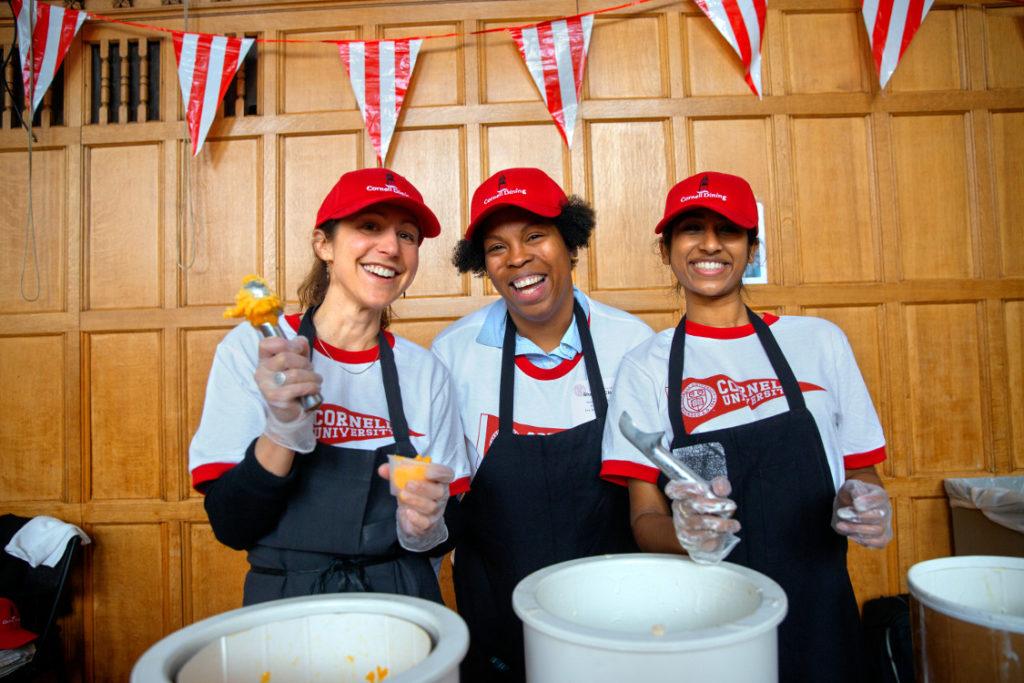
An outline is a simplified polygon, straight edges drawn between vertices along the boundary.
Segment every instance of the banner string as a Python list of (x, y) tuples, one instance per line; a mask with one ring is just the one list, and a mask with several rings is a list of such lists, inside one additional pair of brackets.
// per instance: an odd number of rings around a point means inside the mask
[[(34, 137), (32, 126), (34, 116), (35, 66), (33, 43), (35, 39), (35, 5), (30, 5), (29, 10), (29, 25), (30, 43), (28, 52), (30, 77), (28, 86), (25, 90), (28, 121), (20, 114), (21, 122), (27, 133), (27, 157), (28, 173), (27, 214), (22, 266), (19, 285), (21, 298), (27, 302), (36, 302), (41, 296), (40, 270), (37, 249), (36, 231), (34, 226), (33, 177), (33, 145)], [(27, 272), (30, 244), (35, 276), (35, 294), (31, 297), (25, 293), (25, 277)], [(17, 109), (16, 103), (12, 102), (12, 108)]]
[[(192, 157), (185, 146), (185, 157), (183, 172), (183, 190), (185, 199), (186, 211), (185, 220), (191, 224), (191, 240), (189, 240), (187, 227), (184, 236), (185, 241), (184, 248), (180, 239), (176, 241), (177, 249), (176, 266), (187, 274), (195, 264), (198, 248), (198, 242), (197, 237), (198, 229), (195, 217), (191, 179)], [(183, 25), (186, 33), (188, 32), (189, 16), (189, 0), (183, 0)], [(188, 263), (182, 263), (183, 252), (189, 254), (189, 241), (192, 247)], [(185, 118), (186, 134), (185, 140), (189, 139), (187, 132), (187, 117)]]
[[(89, 19), (102, 21), (134, 28), (175, 34), (176, 33), (188, 32), (187, 2), (182, 2), (185, 7), (185, 18), (184, 31), (113, 18), (92, 12), (88, 12)], [(516, 26), (484, 29), (463, 33), (456, 32), (433, 35), (404, 37), (400, 40), (430, 40), (505, 32), (534, 26), (537, 22)], [(324, 44), (336, 45), (359, 42), (370, 43), (380, 43), (384, 40), (321, 40), (254, 38), (255, 42), (267, 44), (279, 43)], [(608, 13), (635, 6), (650, 3), (656, 0), (635, 0), (614, 6), (564, 17), (560, 17), (565, 20), (586, 16)], [(219, 35), (217, 34), (201, 34), (205, 35)]]

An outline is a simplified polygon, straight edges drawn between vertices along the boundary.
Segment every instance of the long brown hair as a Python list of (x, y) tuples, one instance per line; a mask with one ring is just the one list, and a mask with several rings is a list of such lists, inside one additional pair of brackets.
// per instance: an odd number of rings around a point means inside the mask
[[(318, 306), (324, 301), (330, 282), (329, 271), (329, 264), (320, 258), (313, 246), (313, 265), (298, 288), (298, 297), (301, 310), (306, 311), (313, 307)], [(333, 240), (336, 227), (340, 223), (339, 219), (325, 222), (318, 227), (324, 234), (327, 241)], [(380, 326), (383, 331), (389, 327), (394, 316), (392, 308), (389, 306), (381, 313)]]

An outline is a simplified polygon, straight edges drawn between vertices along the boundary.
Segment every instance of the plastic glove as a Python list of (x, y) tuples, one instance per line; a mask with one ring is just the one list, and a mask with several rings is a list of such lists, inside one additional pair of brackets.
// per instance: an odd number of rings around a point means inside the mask
[[(686, 482), (670, 481), (665, 488), (665, 493), (672, 501), (673, 521), (677, 538), (680, 544), (694, 561), (701, 564), (714, 564), (724, 559), (740, 540), (734, 534), (740, 530), (739, 522), (730, 518), (736, 509), (736, 503), (727, 497), (731, 492), (731, 485), (726, 477), (717, 477), (711, 481), (711, 491), (705, 486)], [(712, 491), (717, 497), (708, 497)]]
[[(436, 463), (432, 463), (426, 468), (425, 479), (409, 481), (397, 494), (396, 531), (400, 546), (412, 552), (424, 552), (446, 541), (448, 537), (448, 530), (444, 521), (444, 513), (449, 495), (449, 485), (455, 476), (452, 468)], [(383, 478), (390, 478), (389, 465), (382, 465), (378, 471)]]
[(883, 548), (892, 540), (892, 509), (890, 500), (884, 488), (858, 479), (847, 479), (837, 493), (833, 505), (832, 527), (837, 533), (847, 536), (864, 547)]
[(304, 411), (297, 399), (301, 396), (319, 391), (322, 377), (313, 371), (308, 352), (308, 345), (305, 337), (298, 337), (288, 340), (274, 337), (261, 340), (259, 347), (259, 363), (253, 376), (265, 401), (266, 424), (264, 435), (276, 443), (295, 452), (307, 453), (314, 450), (316, 443), (313, 426), (316, 411)]

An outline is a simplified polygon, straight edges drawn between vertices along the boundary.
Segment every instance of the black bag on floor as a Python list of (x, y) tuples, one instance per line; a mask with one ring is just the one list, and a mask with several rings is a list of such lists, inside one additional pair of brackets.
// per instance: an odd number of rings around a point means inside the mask
[(873, 683), (914, 683), (914, 657), (911, 633), (910, 602), (909, 593), (896, 596), (876, 598), (865, 603), (863, 607), (862, 619), (866, 660), (867, 679)]

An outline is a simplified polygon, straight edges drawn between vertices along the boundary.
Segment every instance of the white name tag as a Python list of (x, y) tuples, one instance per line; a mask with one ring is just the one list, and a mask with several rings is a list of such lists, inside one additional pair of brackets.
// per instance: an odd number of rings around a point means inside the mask
[[(596, 411), (594, 407), (589, 384), (586, 380), (575, 384), (572, 389), (570, 400), (572, 415), (572, 425), (576, 426), (592, 420), (596, 419)], [(606, 386), (606, 394), (610, 398), (611, 388)]]

